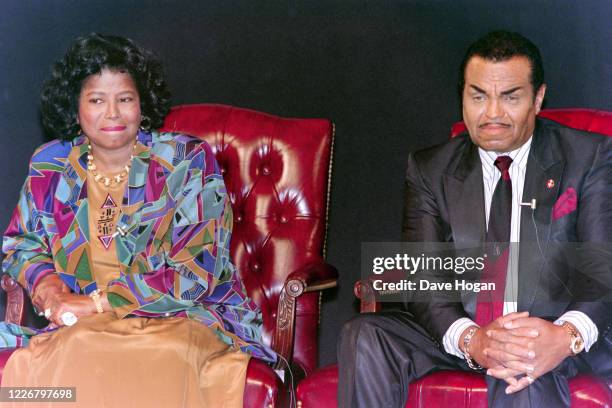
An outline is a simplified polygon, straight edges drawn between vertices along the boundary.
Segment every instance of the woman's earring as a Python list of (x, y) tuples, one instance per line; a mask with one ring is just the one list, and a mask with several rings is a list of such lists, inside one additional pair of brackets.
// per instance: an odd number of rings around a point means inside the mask
[(151, 125), (151, 121), (150, 118), (144, 115), (141, 116), (140, 128), (145, 131), (151, 130), (150, 129)]
[(83, 135), (84, 133), (81, 127), (80, 128), (80, 123), (78, 117), (78, 115), (75, 120), (74, 126), (73, 129), (75, 129), (77, 133), (77, 135)]

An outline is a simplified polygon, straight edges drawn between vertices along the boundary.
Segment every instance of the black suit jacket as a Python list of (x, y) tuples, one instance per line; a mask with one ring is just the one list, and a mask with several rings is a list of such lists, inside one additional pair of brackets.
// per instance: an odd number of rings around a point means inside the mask
[[(553, 319), (570, 310), (583, 311), (597, 325), (600, 337), (609, 332), (612, 324), (611, 304), (602, 299), (612, 289), (612, 138), (568, 128), (549, 120), (538, 118), (528, 158), (522, 202), (537, 199), (536, 210), (525, 207), (521, 210), (519, 268), (518, 311), (529, 311), (530, 315)], [(462, 245), (478, 244), (484, 241), (486, 231), (482, 167), (477, 147), (465, 133), (445, 143), (411, 154), (409, 158), (406, 181), (403, 232), (403, 240), (410, 242), (451, 242)], [(476, 299), (474, 294), (461, 293), (462, 302), (413, 302), (409, 306), (419, 322), (439, 342), (451, 324), (461, 317), (474, 318)], [(553, 221), (553, 208), (558, 198), (569, 188), (576, 189), (578, 200), (576, 211)], [(581, 243), (582, 249), (565, 248), (566, 243)], [(550, 187), (549, 179), (554, 181), (554, 187)]]

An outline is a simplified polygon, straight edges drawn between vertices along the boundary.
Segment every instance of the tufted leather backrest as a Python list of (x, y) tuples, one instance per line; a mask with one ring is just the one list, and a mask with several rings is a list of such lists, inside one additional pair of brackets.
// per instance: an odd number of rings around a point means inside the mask
[[(180, 132), (202, 138), (210, 144), (220, 166), (233, 205), (234, 225), (230, 252), (250, 295), (262, 310), (264, 321), (264, 341), (270, 346), (274, 335), (280, 292), (288, 275), (296, 269), (323, 256), (326, 232), (333, 132), (331, 121), (322, 119), (288, 119), (250, 110), (224, 105), (199, 104), (175, 106), (166, 118), (162, 131)], [(293, 359), (308, 371), (316, 366), (317, 354), (316, 328), (319, 312), (318, 293), (308, 293), (299, 298), (296, 307), (295, 339)]]
[[(591, 109), (573, 108), (566, 108), (562, 109), (550, 109), (542, 110), (538, 116), (544, 117), (555, 121), (563, 125), (577, 129), (612, 136), (612, 112)], [(451, 138), (467, 130), (463, 122), (456, 122), (451, 129)]]

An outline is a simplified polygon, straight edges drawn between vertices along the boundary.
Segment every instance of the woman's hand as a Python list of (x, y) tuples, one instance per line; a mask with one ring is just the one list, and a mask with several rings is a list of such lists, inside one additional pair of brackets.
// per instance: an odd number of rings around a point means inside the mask
[(52, 274), (42, 279), (38, 285), (32, 298), (32, 302), (37, 309), (41, 311), (50, 311), (50, 315), (46, 318), (57, 326), (61, 326), (65, 325), (61, 318), (64, 313), (69, 312), (73, 313), (77, 318), (89, 315), (97, 312), (94, 301), (88, 296), (84, 295), (78, 295), (71, 292), (67, 285), (66, 286), (58, 275)]
[(57, 293), (50, 297), (49, 298), (46, 304), (46, 310), (50, 309), (51, 314), (48, 318), (52, 323), (58, 326), (64, 326), (65, 324), (62, 320), (62, 316), (64, 313), (71, 312), (78, 318), (97, 313), (95, 304), (89, 296), (83, 295), (79, 295), (72, 293)]
[(61, 293), (70, 293), (70, 290), (67, 285), (63, 282), (59, 276), (54, 273), (43, 278), (38, 284), (32, 296), (32, 303), (39, 311), (43, 311), (47, 308), (46, 304), (55, 296)]

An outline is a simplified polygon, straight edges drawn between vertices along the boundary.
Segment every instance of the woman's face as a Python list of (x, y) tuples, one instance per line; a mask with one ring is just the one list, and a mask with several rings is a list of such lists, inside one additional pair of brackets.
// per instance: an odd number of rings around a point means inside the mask
[(83, 83), (79, 98), (78, 121), (82, 130), (88, 137), (91, 144), (101, 150), (114, 150), (124, 148), (129, 145), (133, 145), (141, 120), (140, 100), (137, 89), (130, 75), (122, 72), (103, 69), (100, 73), (89, 76)]

